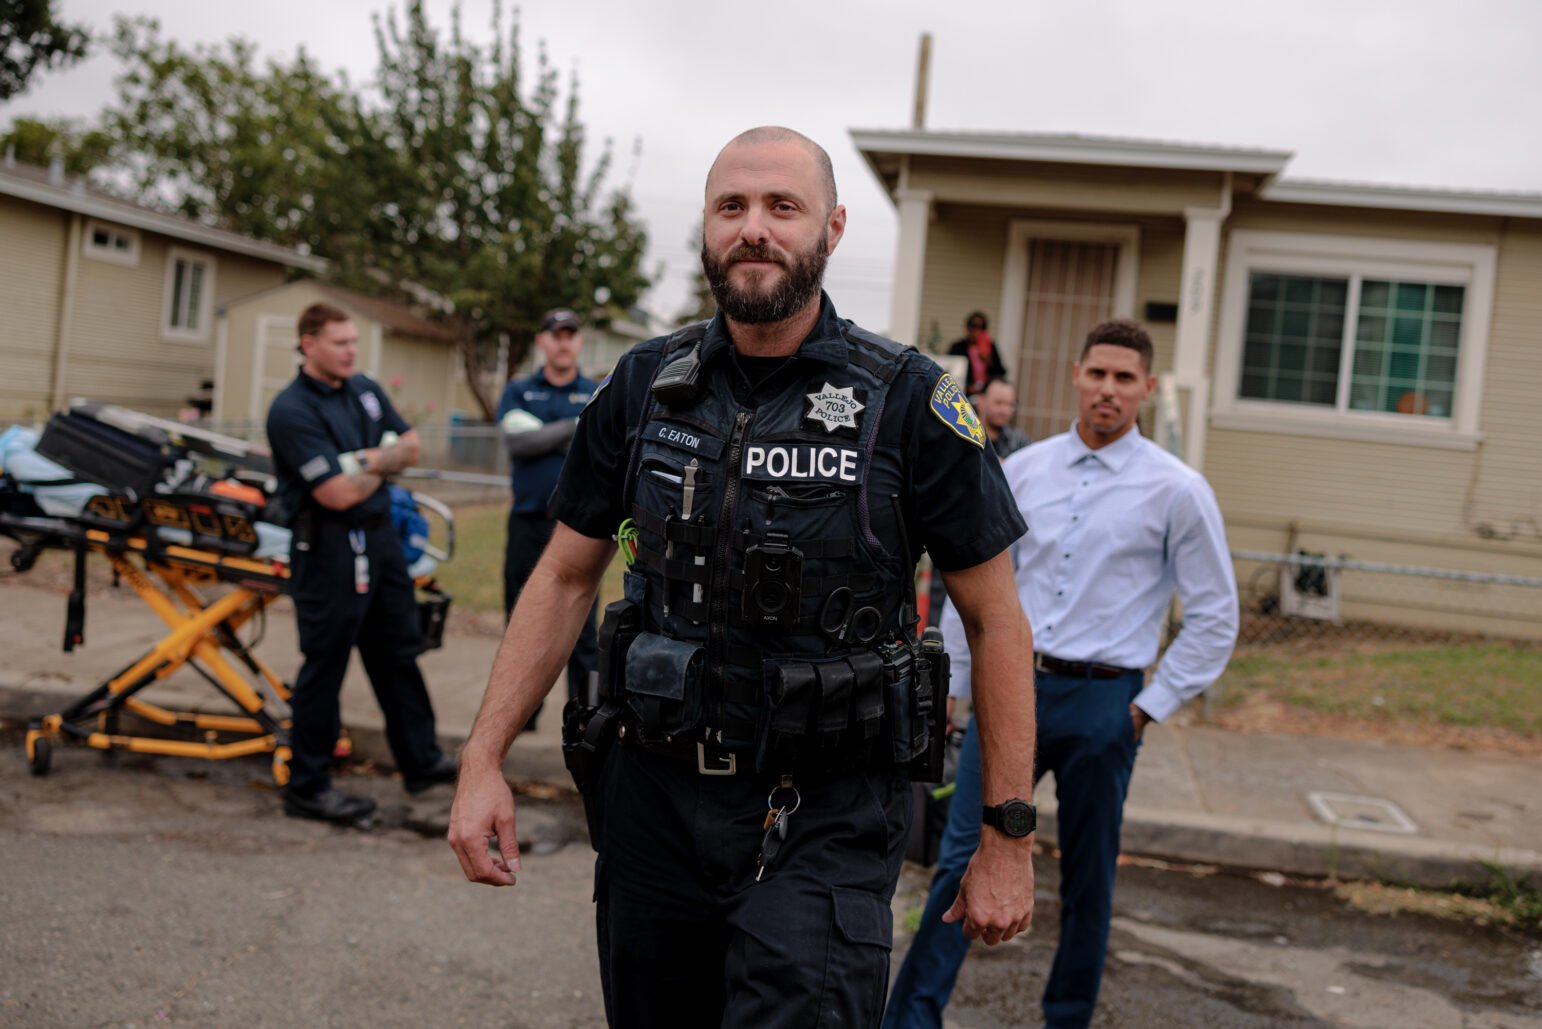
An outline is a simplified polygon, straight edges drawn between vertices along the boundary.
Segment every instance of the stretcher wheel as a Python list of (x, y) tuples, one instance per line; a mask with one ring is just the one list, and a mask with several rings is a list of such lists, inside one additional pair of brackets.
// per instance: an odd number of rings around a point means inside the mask
[(32, 775), (41, 777), (48, 774), (51, 766), (52, 744), (47, 737), (40, 734), (29, 741), (27, 760)]

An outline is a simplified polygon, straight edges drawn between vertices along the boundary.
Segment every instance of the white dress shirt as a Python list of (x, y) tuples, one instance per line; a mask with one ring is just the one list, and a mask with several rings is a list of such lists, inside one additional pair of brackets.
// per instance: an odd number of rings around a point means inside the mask
[[(1183, 627), (1135, 703), (1158, 722), (1219, 678), (1229, 658), (1239, 629), (1237, 590), (1222, 520), (1214, 494), (1204, 477), (1133, 429), (1114, 443), (1093, 451), (1072, 428), (1070, 432), (1045, 439), (1007, 457), (1002, 468), (1029, 530), (1012, 548), (1020, 600), (1031, 626), (1037, 652), (1062, 659), (1144, 669), (1156, 659), (1164, 617), (1175, 590), (1182, 605)], [(972, 670), (961, 622), (950, 601), (940, 624), (952, 665), (951, 694), (968, 695)]]

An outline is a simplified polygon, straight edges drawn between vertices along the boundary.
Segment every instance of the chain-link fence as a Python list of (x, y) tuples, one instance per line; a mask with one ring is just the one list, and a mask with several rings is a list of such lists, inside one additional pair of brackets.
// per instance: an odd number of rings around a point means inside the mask
[[(1267, 705), (1254, 714), (1266, 718), (1268, 703), (1284, 703), (1305, 717), (1438, 726), (1441, 732), (1499, 732), (1531, 736), (1542, 732), (1542, 577), (1379, 563), (1305, 552), (1287, 553), (1233, 550), (1242, 613), (1237, 646), (1221, 679), (1205, 694), (1205, 713), (1256, 700)], [(1455, 745), (1482, 744), (1487, 737), (1456, 735), (1447, 740)]]
[(1420, 643), (1482, 639), (1536, 641), (1542, 638), (1542, 577), (1377, 563), (1303, 552), (1284, 554), (1233, 549), (1242, 612), (1238, 648), (1266, 647), (1315, 649), (1360, 643)]

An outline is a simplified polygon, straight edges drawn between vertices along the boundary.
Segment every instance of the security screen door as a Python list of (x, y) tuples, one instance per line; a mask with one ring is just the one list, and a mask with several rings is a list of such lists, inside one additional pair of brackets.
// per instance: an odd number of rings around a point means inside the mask
[(1028, 277), (1017, 366), (1018, 423), (1035, 441), (1066, 430), (1076, 416), (1077, 404), (1070, 371), (1085, 336), (1094, 325), (1113, 316), (1121, 244), (1034, 238), (1028, 241)]

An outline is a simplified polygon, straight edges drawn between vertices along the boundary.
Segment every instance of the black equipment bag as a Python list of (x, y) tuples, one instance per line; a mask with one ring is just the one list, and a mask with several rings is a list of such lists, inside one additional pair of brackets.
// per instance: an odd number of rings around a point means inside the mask
[(141, 498), (151, 493), (155, 485), (163, 481), (166, 473), (186, 452), (167, 441), (158, 442), (117, 428), (77, 411), (55, 413), (49, 420), (37, 444), (37, 453), (63, 466), (83, 479)]

